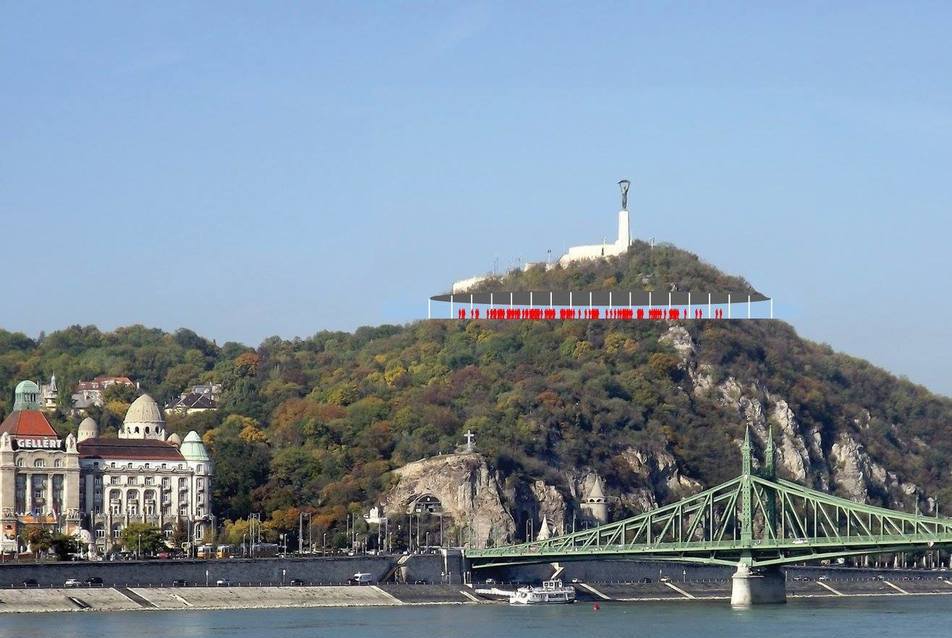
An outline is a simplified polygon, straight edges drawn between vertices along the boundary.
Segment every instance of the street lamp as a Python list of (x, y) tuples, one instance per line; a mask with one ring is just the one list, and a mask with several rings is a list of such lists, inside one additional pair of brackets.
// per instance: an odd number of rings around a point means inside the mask
[(327, 534), (325, 531), (322, 536), (322, 556), (326, 556), (326, 538)]

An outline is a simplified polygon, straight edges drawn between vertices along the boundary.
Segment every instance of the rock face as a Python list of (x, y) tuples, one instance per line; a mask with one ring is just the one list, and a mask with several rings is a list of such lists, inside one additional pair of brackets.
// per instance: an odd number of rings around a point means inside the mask
[(467, 543), (477, 547), (506, 544), (513, 540), (515, 529), (514, 520), (503, 504), (497, 476), (491, 471), (482, 456), (478, 452), (437, 456), (412, 463), (395, 470), (400, 482), (385, 496), (384, 509), (389, 516), (398, 517), (405, 516), (412, 503), (424, 496), (431, 495), (440, 501), (443, 511), (462, 532), (461, 536)]
[(546, 519), (550, 531), (554, 536), (566, 532), (565, 519), (567, 511), (566, 501), (557, 489), (541, 480), (535, 480), (531, 486), (531, 492), (538, 505), (538, 517)]
[[(412, 503), (426, 494), (439, 500), (445, 513), (462, 532), (461, 537), (476, 547), (521, 541), (545, 520), (553, 536), (569, 532), (577, 525), (590, 524), (589, 515), (581, 506), (598, 479), (604, 484), (610, 520), (643, 512), (702, 490), (701, 483), (683, 474), (673, 453), (663, 442), (642, 447), (627, 447), (613, 453), (612, 463), (624, 485), (611, 485), (591, 467), (563, 468), (554, 485), (538, 479), (527, 481), (516, 475), (501, 478), (478, 453), (453, 454), (417, 461), (395, 471), (400, 480), (384, 500), (385, 511), (392, 516), (405, 516)], [(671, 325), (661, 340), (679, 356), (683, 382), (678, 389), (696, 400), (713, 401), (748, 428), (755, 444), (754, 465), (759, 468), (764, 447), (772, 431), (779, 476), (824, 491), (836, 491), (856, 501), (879, 502), (898, 509), (907, 508), (910, 500), (920, 499), (919, 489), (871, 459), (860, 441), (870, 426), (871, 412), (860, 409), (859, 416), (829, 429), (803, 426), (787, 399), (756, 378), (738, 379), (699, 361), (698, 348), (685, 326)], [(824, 441), (824, 433), (837, 432), (834, 440)], [(904, 434), (894, 425), (893, 435), (900, 440)]]
[[(672, 326), (663, 338), (682, 358), (682, 368), (688, 372), (695, 396), (709, 395), (730, 411), (736, 413), (739, 421), (749, 427), (753, 437), (762, 447), (766, 442), (769, 429), (773, 431), (778, 472), (781, 477), (812, 486), (822, 491), (837, 489), (853, 500), (869, 502), (872, 496), (890, 506), (902, 508), (907, 506), (909, 497), (919, 493), (917, 485), (899, 480), (896, 474), (888, 471), (869, 457), (855, 436), (856, 432), (868, 429), (871, 418), (869, 410), (862, 410), (859, 417), (852, 419), (849, 429), (841, 430), (825, 455), (822, 433), (818, 427), (803, 428), (785, 398), (769, 391), (757, 382), (743, 383), (731, 376), (719, 381), (712, 366), (697, 362), (695, 357), (697, 349), (684, 327)], [(897, 438), (901, 438), (901, 432), (893, 431)]]

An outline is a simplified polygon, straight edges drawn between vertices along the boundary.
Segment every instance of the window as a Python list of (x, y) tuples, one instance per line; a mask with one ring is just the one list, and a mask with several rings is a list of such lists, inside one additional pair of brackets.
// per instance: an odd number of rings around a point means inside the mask
[(41, 468), (45, 467), (45, 463), (44, 459), (36, 459), (34, 462), (34, 467), (37, 468)]
[(120, 477), (114, 475), (109, 477), (110, 478), (109, 483), (112, 485), (116, 485), (120, 484)]
[(63, 465), (62, 459), (58, 458), (54, 460), (54, 464), (53, 464), (55, 468), (61, 468)]
[(204, 469), (204, 468), (203, 464), (199, 464), (197, 470), (198, 473), (203, 473)]
[(113, 530), (113, 536), (114, 538), (118, 538), (120, 537), (121, 529), (117, 527), (116, 526)]
[(164, 470), (167, 469), (167, 465), (166, 463), (162, 463), (160, 468)]
[(17, 467), (22, 467), (24, 466), (24, 462), (22, 458), (21, 459), (17, 459), (16, 464)]
[(96, 528), (95, 533), (97, 538), (101, 538), (99, 539), (105, 538), (105, 531), (104, 529), (100, 527), (101, 528)]
[(155, 480), (153, 476), (146, 476), (145, 479), (145, 485), (154, 485)]

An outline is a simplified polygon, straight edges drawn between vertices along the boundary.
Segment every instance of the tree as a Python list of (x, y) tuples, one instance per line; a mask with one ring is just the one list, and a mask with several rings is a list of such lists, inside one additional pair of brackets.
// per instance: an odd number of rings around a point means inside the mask
[(58, 532), (52, 534), (50, 540), (50, 548), (56, 556), (58, 560), (63, 561), (68, 560), (71, 555), (79, 553), (82, 549), (80, 543), (72, 536)]
[(43, 527), (37, 526), (30, 526), (25, 534), (31, 552), (37, 557), (49, 551), (52, 543), (52, 536), (49, 530)]
[(180, 519), (177, 524), (169, 541), (173, 548), (180, 549), (185, 543), (190, 541), (188, 530), (188, 525), (186, 521)]
[(128, 551), (134, 551), (139, 556), (153, 554), (167, 548), (160, 529), (154, 526), (143, 523), (130, 523), (121, 531), (120, 540), (122, 545)]

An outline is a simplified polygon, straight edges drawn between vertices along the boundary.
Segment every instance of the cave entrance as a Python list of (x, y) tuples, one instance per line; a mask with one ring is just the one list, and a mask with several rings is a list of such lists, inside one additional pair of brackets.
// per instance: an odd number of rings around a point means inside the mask
[(444, 528), (444, 510), (441, 501), (431, 493), (423, 493), (412, 497), (408, 502), (406, 510), (407, 518), (406, 540), (408, 549), (412, 552), (421, 553), (434, 553), (444, 546), (445, 539)]

